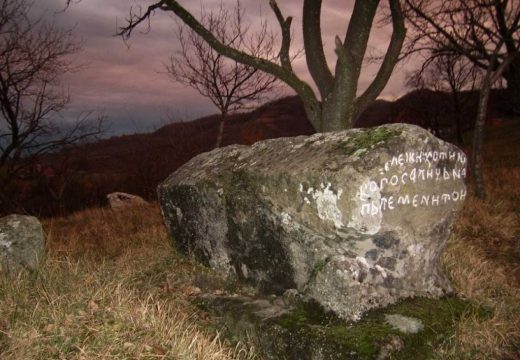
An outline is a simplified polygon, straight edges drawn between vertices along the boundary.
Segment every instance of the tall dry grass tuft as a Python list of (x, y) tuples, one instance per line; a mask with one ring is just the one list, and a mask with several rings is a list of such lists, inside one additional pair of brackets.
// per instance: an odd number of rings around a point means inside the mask
[(33, 273), (23, 273), (16, 276), (0, 275), (0, 359), (192, 359), (254, 359), (252, 350), (240, 345), (232, 346), (207, 327), (207, 315), (202, 313), (191, 304), (188, 288), (193, 277), (202, 269), (175, 254), (169, 245), (157, 205), (150, 205), (118, 212), (105, 209), (92, 209), (63, 218), (47, 220), (44, 225), (48, 240), (47, 258), (41, 268)]
[(520, 291), (509, 269), (498, 261), (489, 259), (481, 248), (464, 240), (453, 238), (450, 242), (443, 256), (443, 265), (459, 295), (467, 298), (489, 309), (491, 315), (485, 320), (473, 313), (467, 313), (459, 323), (455, 341), (447, 352), (451, 358), (462, 359), (517, 359), (520, 351)]

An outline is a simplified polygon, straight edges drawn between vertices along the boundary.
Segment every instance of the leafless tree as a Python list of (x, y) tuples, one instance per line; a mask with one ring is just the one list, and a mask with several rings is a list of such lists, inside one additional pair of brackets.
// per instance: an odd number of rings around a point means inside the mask
[(73, 69), (68, 57), (81, 49), (74, 39), (72, 32), (44, 22), (41, 18), (33, 20), (30, 15), (31, 3), (25, 0), (3, 0), (0, 4), (0, 200), (3, 205), (10, 203), (6, 186), (23, 170), (28, 158), (61, 148), (100, 133), (101, 129), (101, 120), (91, 123), (88, 115), (84, 114), (69, 127), (59, 126), (57, 119), (60, 113), (70, 101), (69, 96), (59, 84), (59, 76)]
[(282, 39), (277, 61), (272, 60), (222, 42), (207, 26), (198, 20), (177, 1), (173, 0), (156, 1), (142, 12), (131, 12), (127, 25), (120, 30), (120, 34), (125, 38), (129, 37), (134, 29), (142, 23), (150, 21), (151, 15), (158, 10), (175, 14), (189, 27), (210, 45), (218, 53), (239, 63), (256, 68), (278, 78), (292, 88), (302, 100), (309, 120), (317, 131), (330, 131), (350, 128), (355, 120), (380, 93), (385, 86), (398, 59), (405, 35), (405, 29), (399, 0), (388, 0), (393, 27), (393, 31), (386, 53), (378, 71), (372, 82), (364, 92), (358, 96), (357, 91), (358, 83), (370, 33), (380, 0), (356, 0), (347, 30), (343, 40), (337, 35), (335, 41), (335, 50), (337, 57), (334, 73), (330, 69), (326, 60), (321, 34), (321, 0), (304, 0), (302, 10), (304, 48), (309, 71), (319, 91), (319, 98), (310, 85), (298, 77), (293, 70), (290, 53), (292, 17), (285, 17), (275, 0), (268, 1), (276, 17), (281, 29)]
[(482, 199), (486, 196), (482, 171), (481, 152), (484, 135), (484, 128), (490, 89), (492, 85), (502, 77), (506, 79), (513, 110), (518, 112), (520, 108), (520, 2), (511, 0), (463, 0), (443, 1), (403, 0), (405, 4), (405, 15), (412, 29), (412, 33), (407, 42), (404, 53), (407, 55), (426, 50), (430, 50), (431, 54), (427, 61), (432, 61), (439, 56), (463, 56), (485, 72), (481, 84), (478, 110), (473, 138), (472, 155), (472, 168), (475, 194)]
[(497, 67), (496, 66), (498, 56), (496, 53), (492, 55), (492, 59), (485, 72), (480, 89), (479, 100), (472, 145), (472, 158), (474, 189), (476, 196), (482, 199), (486, 197), (486, 193), (482, 167), (482, 150), (484, 139), (484, 129), (490, 92), (493, 85), (495, 83), (501, 78), (504, 71), (515, 59), (515, 55), (512, 55), (507, 58)]
[[(474, 89), (477, 84), (480, 72), (471, 62), (461, 55), (443, 55), (441, 56), (435, 56), (432, 61), (427, 61), (419, 68), (408, 75), (407, 81), (407, 85), (412, 88), (421, 89), (430, 89), (439, 92), (446, 92), (450, 94), (453, 109), (455, 117), (455, 132), (457, 143), (463, 144), (462, 114), (466, 101), (469, 97), (464, 98), (461, 92), (465, 90), (470, 91)], [(442, 109), (444, 117), (446, 109)]]
[[(167, 70), (174, 80), (186, 86), (194, 88), (202, 95), (210, 99), (215, 106), (219, 109), (221, 116), (215, 147), (220, 147), (222, 142), (224, 126), (228, 114), (241, 110), (252, 104), (256, 104), (272, 94), (277, 84), (277, 78), (252, 66), (243, 64), (225, 57), (217, 52), (192, 29), (179, 25), (178, 34), (180, 49), (167, 66)], [(222, 4), (217, 12), (211, 13), (203, 12), (201, 22), (220, 42), (236, 49), (246, 50), (253, 56), (266, 58), (271, 60), (275, 59), (274, 38), (268, 33), (265, 21), (256, 36), (249, 36), (249, 26), (244, 24), (244, 13), (238, 0), (232, 13), (225, 9)]]
[[(511, 100), (512, 110), (520, 113), (520, 2), (516, 0), (459, 0), (445, 1), (403, 0), (405, 14), (411, 31), (405, 45), (404, 54), (410, 54), (427, 50), (430, 54), (426, 62), (432, 61), (437, 57), (451, 55), (464, 57), (484, 72), (488, 69), (489, 65), (493, 62), (493, 71), (499, 68), (506, 60), (510, 64), (502, 71), (502, 77), (506, 80)], [(513, 61), (507, 60), (512, 57)]]

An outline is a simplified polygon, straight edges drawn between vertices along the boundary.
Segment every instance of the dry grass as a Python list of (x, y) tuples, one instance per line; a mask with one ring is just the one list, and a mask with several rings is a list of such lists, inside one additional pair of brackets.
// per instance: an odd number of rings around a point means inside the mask
[[(47, 220), (44, 224), (48, 242), (46, 259), (38, 272), (21, 274), (15, 278), (0, 274), (0, 359), (254, 359), (254, 351), (243, 346), (231, 346), (210, 327), (211, 319), (192, 305), (190, 285), (197, 274), (206, 270), (173, 252), (169, 245), (159, 211), (155, 204), (119, 212), (103, 209), (91, 209), (66, 217)], [(460, 323), (455, 337), (437, 353), (439, 359), (517, 359), (520, 351), (520, 266), (520, 186), (520, 131), (508, 131), (494, 136), (500, 141), (491, 141), (486, 146), (489, 199), (482, 201), (470, 197), (454, 228), (454, 233), (443, 256), (442, 265), (460, 294), (490, 309), (491, 315), (486, 319), (469, 312)]]
[(213, 331), (207, 329), (207, 316), (191, 306), (189, 285), (195, 273), (202, 270), (190, 262), (175, 255), (168, 243), (157, 205), (152, 205), (118, 213), (102, 209), (92, 209), (67, 217), (47, 221), (44, 225), (48, 239), (47, 259), (39, 271), (14, 277), (0, 276), (0, 359), (234, 359), (249, 359), (254, 357), (251, 351), (241, 346), (233, 347)]
[(463, 359), (520, 359), (520, 186), (520, 125), (518, 121), (503, 129), (488, 132), (488, 142), (485, 148), (486, 162), (485, 175), (488, 195), (485, 201), (470, 196), (454, 227), (454, 233), (444, 253), (442, 261), (445, 271), (450, 277), (459, 294), (491, 309), (492, 315), (488, 320), (480, 320), (473, 314), (468, 314), (459, 325), (457, 335), (449, 349), (445, 349), (446, 358)]

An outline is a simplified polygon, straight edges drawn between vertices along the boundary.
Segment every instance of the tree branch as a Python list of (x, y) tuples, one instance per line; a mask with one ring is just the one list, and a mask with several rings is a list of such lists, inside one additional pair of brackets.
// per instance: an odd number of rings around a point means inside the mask
[(404, 22), (404, 18), (398, 0), (389, 0), (393, 27), (393, 31), (389, 45), (383, 61), (377, 74), (370, 85), (361, 96), (356, 99), (356, 110), (358, 114), (362, 113), (373, 100), (379, 95), (386, 85), (391, 75), (395, 65), (398, 61), (399, 55), (402, 48), (406, 33)]
[(303, 35), (306, 58), (309, 71), (319, 90), (323, 100), (329, 95), (333, 88), (334, 78), (327, 64), (327, 61), (324, 53), (323, 44), (321, 36), (321, 12), (322, 0), (305, 0), (303, 7)]
[(128, 25), (120, 29), (119, 34), (124, 38), (128, 38), (134, 28), (150, 17), (154, 10), (159, 9), (175, 13), (183, 22), (200, 36), (215, 50), (219, 53), (240, 63), (254, 67), (273, 75), (284, 82), (296, 91), (296, 92), (302, 99), (309, 115), (309, 120), (316, 129), (320, 129), (319, 113), (321, 110), (321, 106), (312, 89), (307, 83), (299, 79), (294, 73), (275, 63), (269, 60), (253, 56), (244, 52), (225, 45), (220, 41), (184, 8), (176, 0), (163, 0), (150, 6), (143, 16), (131, 16)]
[(270, 0), (270, 5), (272, 9), (275, 14), (281, 28), (282, 34), (282, 41), (281, 48), (279, 54), (280, 61), (282, 65), (287, 71), (293, 72), (290, 56), (291, 33), (291, 29), (292, 17), (284, 18), (275, 0)]
[[(442, 24), (436, 22), (433, 17), (426, 14), (423, 10), (420, 5), (416, 5), (412, 0), (404, 0), (409, 9), (419, 18), (425, 21), (426, 24), (415, 23), (411, 21), (419, 32), (425, 33), (424, 26), (430, 26), (433, 28), (435, 36), (442, 35), (453, 48), (453, 52), (466, 56), (478, 66), (484, 69), (487, 69), (487, 64), (483, 62), (477, 57), (472, 52), (466, 48), (455, 38), (453, 34), (448, 32)], [(426, 35), (430, 40), (439, 43), (433, 35)], [(418, 39), (413, 39), (414, 43), (418, 42)]]

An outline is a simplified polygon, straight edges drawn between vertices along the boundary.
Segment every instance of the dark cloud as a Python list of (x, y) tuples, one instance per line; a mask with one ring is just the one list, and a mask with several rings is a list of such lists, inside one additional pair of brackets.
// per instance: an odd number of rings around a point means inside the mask
[[(152, 2), (139, 0), (83, 0), (64, 11), (65, 0), (37, 0), (35, 4), (34, 13), (45, 13), (45, 18), (67, 28), (74, 27), (76, 35), (82, 40), (84, 50), (74, 58), (76, 62), (85, 65), (84, 70), (64, 76), (63, 82), (70, 90), (73, 100), (68, 114), (91, 110), (103, 110), (111, 120), (114, 132), (129, 132), (149, 130), (163, 122), (168, 113), (182, 113), (184, 119), (216, 112), (210, 102), (191, 89), (182, 87), (170, 80), (164, 72), (164, 64), (172, 53), (176, 52), (175, 31), (177, 26), (173, 16), (158, 11), (152, 18), (150, 32), (145, 25), (133, 35), (129, 43), (125, 44), (120, 37), (114, 36), (118, 26), (123, 25), (131, 7), (135, 10)], [(330, 67), (334, 67), (335, 57), (333, 49), (335, 35), (344, 36), (353, 6), (353, 1), (335, 0), (324, 0), (322, 14), (323, 38)], [(254, 25), (259, 23), (261, 17), (266, 18), (274, 31), (278, 31), (276, 21), (271, 13), (267, 1), (243, 0), (246, 11), (247, 21)], [(279, 2), (284, 14), (294, 16), (295, 48), (301, 48), (301, 0), (287, 0)], [(391, 28), (373, 29), (369, 45), (376, 51), (384, 52), (389, 41)], [(381, 97), (393, 98), (403, 93), (403, 70), (398, 68)], [(360, 91), (366, 88), (377, 70), (376, 66), (367, 66), (360, 80)], [(304, 56), (295, 61), (294, 68), (302, 78), (312, 83), (307, 71)], [(187, 7), (196, 14), (200, 14), (201, 2), (197, 1), (186, 2)], [(219, 4), (220, 0), (203, 1), (206, 10), (210, 10)], [(233, 4), (234, 0), (224, 0)]]

